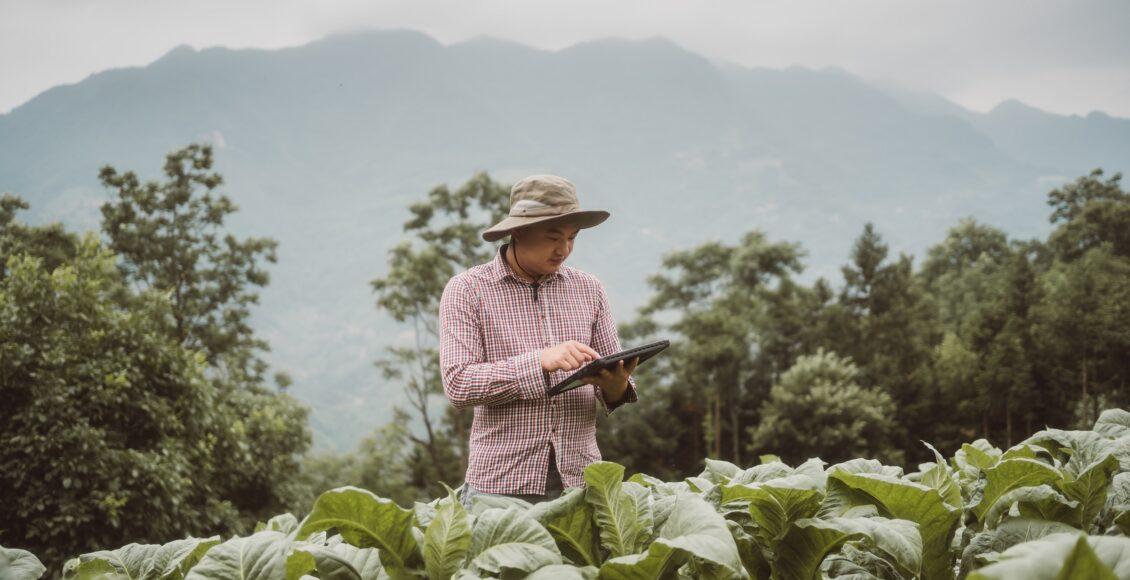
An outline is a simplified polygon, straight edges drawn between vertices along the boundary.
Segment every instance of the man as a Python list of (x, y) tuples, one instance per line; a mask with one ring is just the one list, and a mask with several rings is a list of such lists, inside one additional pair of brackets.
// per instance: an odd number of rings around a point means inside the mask
[(589, 361), (621, 351), (613, 316), (602, 283), (590, 274), (564, 265), (579, 230), (595, 226), (609, 218), (608, 211), (580, 209), (573, 183), (556, 175), (533, 175), (518, 182), (511, 189), (509, 216), (482, 233), (483, 240), (493, 242), (510, 234), (510, 242), (501, 246), (494, 259), (450, 278), (440, 300), (440, 362), (444, 392), (454, 407), (474, 407), (463, 502), (469, 508), (474, 495), (508, 495), (534, 502), (550, 499), (564, 488), (583, 486), (583, 468), (601, 458), (595, 436), (597, 403), (603, 404), (606, 415), (622, 404), (638, 400), (632, 376), (638, 358), (583, 381), (586, 385), (549, 398), (546, 391)]

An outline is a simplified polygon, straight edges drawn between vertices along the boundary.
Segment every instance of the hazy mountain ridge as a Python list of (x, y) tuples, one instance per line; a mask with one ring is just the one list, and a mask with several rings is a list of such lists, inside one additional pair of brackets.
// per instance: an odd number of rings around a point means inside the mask
[(985, 114), (968, 111), (938, 96), (878, 87), (838, 69), (770, 69), (717, 65), (661, 37), (638, 41), (601, 39), (550, 52), (484, 36), (445, 46), (420, 32), (393, 30), (334, 36), (307, 45), (275, 50), (177, 47), (147, 67), (111, 70), (47, 91), (0, 118), (0, 190), (21, 194), (32, 203), (31, 221), (62, 219), (76, 228), (98, 227), (98, 168), (105, 163), (154, 177), (166, 152), (196, 139), (214, 141), (226, 192), (243, 208), (232, 227), (243, 233), (279, 238), (279, 258), (255, 322), (274, 347), (272, 362), (295, 373), (294, 393), (312, 404), (319, 443), (345, 446), (389, 416), (376, 402), (385, 388), (371, 363), (399, 330), (376, 312), (367, 281), (384, 272), (385, 253), (399, 238), (407, 205), (441, 182), (456, 187), (480, 168), (505, 181), (540, 171), (563, 174), (578, 183), (582, 205), (611, 210), (613, 219), (581, 236), (570, 263), (603, 279), (619, 319), (627, 319), (646, 296), (645, 276), (655, 270), (662, 252), (714, 238), (733, 239), (754, 226), (805, 246), (813, 273), (835, 276), (863, 222), (873, 220), (895, 249), (920, 254), (962, 215), (972, 214), (1018, 235), (1037, 235), (1047, 224), (1044, 195), (1057, 179), (1072, 178), (1100, 165), (1111, 173), (1130, 167), (1130, 121), (1093, 113), (1085, 117), (1054, 115), (1008, 102)]

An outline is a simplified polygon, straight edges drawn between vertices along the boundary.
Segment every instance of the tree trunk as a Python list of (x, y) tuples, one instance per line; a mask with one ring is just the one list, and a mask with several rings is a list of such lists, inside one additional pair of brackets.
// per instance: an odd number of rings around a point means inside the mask
[(1012, 446), (1012, 415), (1011, 417), (1012, 406), (1011, 395), (1006, 400), (1006, 439), (1008, 448)]
[(712, 454), (714, 458), (721, 458), (722, 436), (722, 424), (721, 401), (721, 397), (718, 393), (715, 398), (714, 419), (714, 442)]
[(731, 440), (732, 446), (732, 462), (737, 465), (741, 465), (740, 439), (739, 435), (740, 431), (739, 418), (739, 412), (738, 405), (735, 403), (730, 405)]
[(1082, 366), (1082, 408), (1083, 412), (1081, 429), (1085, 429), (1089, 422), (1088, 419), (1089, 406), (1088, 395), (1087, 368), (1086, 360), (1084, 359)]

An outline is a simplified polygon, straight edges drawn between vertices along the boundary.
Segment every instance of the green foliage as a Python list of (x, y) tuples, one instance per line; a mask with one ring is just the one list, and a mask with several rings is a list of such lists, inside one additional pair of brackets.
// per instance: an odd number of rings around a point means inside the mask
[(89, 235), (80, 244), (73, 262), (48, 272), (40, 259), (27, 255), (8, 258), (9, 276), (0, 281), (0, 356), (3, 360), (0, 390), (6, 402), (6, 420), (0, 424), (0, 491), (7, 500), (0, 508), (4, 535), (23, 539), (50, 563), (57, 563), (63, 555), (128, 538), (166, 538), (230, 523), (236, 511), (215, 492), (213, 454), (222, 435), (222, 419), (213, 411), (216, 392), (203, 377), (203, 359), (168, 338), (160, 322), (168, 313), (168, 304), (157, 295), (134, 295), (128, 308), (110, 298), (125, 293), (111, 254)]
[(117, 197), (102, 205), (103, 228), (110, 241), (110, 248), (121, 257), (123, 270), (128, 280), (142, 287), (170, 294), (175, 337), (185, 346), (203, 351), (212, 365), (225, 367), (231, 373), (262, 375), (267, 365), (252, 355), (255, 350), (268, 348), (249, 326), (250, 306), (259, 302), (252, 286), (266, 286), (270, 276), (257, 264), (261, 258), (275, 263), (277, 242), (264, 237), (241, 240), (223, 230), (224, 219), (238, 209), (228, 196), (214, 193), (224, 180), (212, 170), (212, 146), (193, 144), (168, 154), (163, 169), (167, 181), (142, 183), (133, 171), (121, 173), (109, 165), (100, 169), (100, 182)]
[(813, 355), (799, 357), (795, 365), (781, 376), (760, 411), (761, 420), (756, 428), (750, 428), (749, 452), (755, 454), (774, 452), (789, 461), (820, 454), (837, 462), (856, 456), (880, 457), (894, 463), (901, 463), (901, 454), (894, 442), (896, 408), (888, 395), (882, 391), (860, 387), (858, 383), (858, 369), (851, 361), (821, 350)]
[[(65, 577), (105, 579), (123, 575), (158, 578), (307, 577), (318, 578), (596, 578), (621, 579), (692, 578), (761, 579), (878, 578), (889, 580), (975, 578), (1118, 578), (1130, 575), (1130, 540), (1115, 522), (1130, 512), (1130, 475), (1118, 461), (1130, 432), (1130, 412), (1109, 410), (1091, 431), (1045, 430), (1004, 451), (977, 440), (947, 460), (940, 454), (914, 474), (873, 460), (853, 459), (827, 467), (815, 458), (793, 468), (776, 460), (746, 468), (721, 460), (708, 460), (700, 476), (668, 482), (641, 473), (623, 481), (624, 467), (607, 461), (590, 464), (585, 471), (586, 488), (572, 488), (556, 500), (533, 504), (507, 498), (477, 497), (472, 513), (466, 512), (454, 492), (410, 510), (360, 488), (343, 487), (323, 493), (301, 523), (288, 513), (261, 524), (254, 535), (225, 540), (189, 538), (161, 546), (131, 544), (117, 550), (87, 553), (71, 561)], [(1012, 494), (1050, 484), (1070, 495), (1069, 487), (1084, 480), (1090, 496), (1108, 512), (1086, 530), (1040, 516), (1031, 509), (1040, 494)], [(1010, 502), (996, 517), (984, 518), (987, 505)], [(1075, 493), (1079, 507), (1090, 500)]]
[(8, 271), (6, 266), (7, 258), (17, 255), (28, 254), (41, 258), (48, 272), (73, 260), (78, 248), (79, 238), (75, 234), (66, 231), (60, 223), (34, 227), (15, 221), (16, 212), (30, 208), (26, 201), (15, 195), (4, 193), (0, 198), (0, 277), (6, 276)]
[(1120, 188), (1121, 173), (1116, 173), (1104, 181), (1102, 169), (1095, 169), (1088, 175), (1082, 177), (1049, 193), (1048, 205), (1054, 207), (1051, 222), (1061, 224), (1051, 236), (1049, 243), (1061, 257), (1069, 261), (1078, 259), (1089, 250), (1099, 247), (1107, 247), (1114, 256), (1130, 258), (1130, 196)]
[(29, 226), (15, 222), (15, 213), (28, 205), (12, 195), (0, 200), (0, 248), (5, 265), (0, 290), (0, 393), (7, 404), (0, 430), (0, 491), (7, 500), (0, 508), (0, 543), (17, 539), (36, 551), (56, 573), (64, 555), (132, 538), (159, 542), (188, 533), (243, 532), (258, 519), (291, 505), (302, 494), (296, 476), (298, 455), (310, 445), (305, 408), (292, 398), (265, 388), (254, 350), (262, 345), (246, 325), (247, 306), (256, 300), (246, 287), (267, 282), (254, 263), (269, 241), (236, 242), (230, 235), (219, 241), (223, 216), (235, 209), (223, 197), (197, 196), (192, 189), (197, 182), (211, 191), (220, 181), (217, 174), (205, 174), (212, 161), (208, 149), (193, 146), (169, 155), (166, 183), (139, 184), (133, 174), (103, 169), (104, 183), (119, 189), (120, 201), (105, 206), (110, 247), (104, 249), (92, 233), (80, 238), (57, 225)]
[[(708, 448), (710, 455), (739, 460), (744, 450), (739, 441), (750, 419), (741, 412), (767, 393), (770, 380), (765, 369), (756, 367), (757, 358), (752, 348), (756, 335), (756, 325), (769, 309), (768, 299), (776, 285), (788, 284), (791, 275), (800, 271), (801, 250), (794, 244), (769, 242), (762, 232), (753, 231), (746, 234), (733, 246), (711, 241), (691, 250), (672, 252), (663, 258), (662, 265), (666, 272), (648, 278), (655, 294), (641, 310), (642, 319), (624, 336), (642, 340), (646, 335), (667, 331), (674, 333), (673, 348), (652, 366), (648, 384), (678, 386), (668, 392), (679, 399), (675, 406), (692, 424), (678, 438), (680, 448), (693, 450), (684, 459), (683, 472), (698, 463)], [(608, 440), (639, 437), (620, 427)], [(662, 325), (659, 321), (673, 313), (679, 314), (672, 323)]]
[[(868, 224), (854, 244), (839, 288), (822, 279), (808, 286), (797, 283), (790, 274), (800, 269), (800, 250), (795, 245), (770, 243), (758, 232), (749, 232), (734, 247), (714, 241), (664, 257), (665, 272), (649, 279), (654, 293), (635, 321), (622, 325), (621, 334), (633, 342), (666, 335), (674, 342), (670, 353), (640, 368), (640, 378), (650, 385), (649, 396), (616, 420), (603, 422), (599, 435), (601, 447), (635, 468), (667, 477), (685, 477), (706, 455), (740, 461), (741, 453), (794, 449), (793, 456), (899, 452), (912, 463), (930, 459), (919, 440), (930, 440), (947, 453), (978, 437), (1013, 445), (1046, 424), (1088, 427), (1102, 407), (1130, 404), (1130, 311), (1130, 262), (1126, 252), (1130, 197), (1120, 187), (1120, 174), (1104, 180), (1098, 170), (1049, 193), (1054, 229), (1047, 240), (1010, 240), (1003, 231), (970, 219), (961, 220), (928, 255), (917, 272), (909, 256), (893, 259), (881, 235)], [(870, 449), (844, 449), (836, 437), (812, 437), (813, 432), (851, 422), (821, 417), (834, 414), (827, 402), (797, 400), (781, 421), (783, 374), (819, 350), (851, 360), (857, 371), (852, 381), (863, 397), (888, 399), (893, 405), (877, 416), (868, 416), (862, 403), (856, 433), (875, 429), (881, 434)], [(734, 442), (746, 431), (760, 435), (740, 446)], [(760, 441), (770, 435), (788, 439)]]

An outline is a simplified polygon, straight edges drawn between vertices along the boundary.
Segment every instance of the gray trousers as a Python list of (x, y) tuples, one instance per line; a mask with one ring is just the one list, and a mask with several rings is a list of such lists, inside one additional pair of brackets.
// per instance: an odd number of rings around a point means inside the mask
[(469, 511), (472, 506), (473, 498), (478, 496), (510, 497), (524, 500), (530, 503), (537, 503), (554, 499), (560, 496), (564, 490), (562, 481), (556, 465), (555, 454), (551, 447), (548, 465), (547, 474), (546, 494), (495, 494), (478, 491), (468, 484), (464, 484), (461, 500), (464, 507)]

